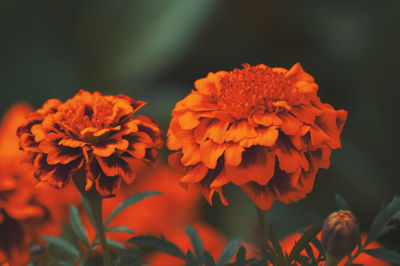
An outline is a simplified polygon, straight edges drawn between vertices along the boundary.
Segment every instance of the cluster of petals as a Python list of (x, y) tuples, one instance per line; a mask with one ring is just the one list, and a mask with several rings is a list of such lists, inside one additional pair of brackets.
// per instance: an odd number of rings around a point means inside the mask
[(60, 198), (56, 190), (48, 186), (35, 187), (34, 179), (31, 170), (23, 166), (24, 153), (18, 149), (18, 139), (15, 133), (18, 126), (25, 120), (25, 116), (33, 110), (29, 106), (21, 103), (13, 106), (5, 115), (0, 128), (0, 158), (0, 264), (7, 262), (11, 265), (25, 265), (29, 259), (29, 247), (33, 244), (41, 242), (40, 237), (44, 235), (58, 235), (61, 230), (61, 222), (66, 216), (66, 211), (69, 204), (77, 203), (77, 195), (76, 191), (66, 191), (63, 197)]
[(270, 208), (275, 200), (285, 203), (295, 202), (303, 198), (312, 190), (318, 168), (329, 168), (331, 150), (341, 147), (340, 135), (348, 113), (343, 110), (335, 110), (330, 104), (322, 103), (317, 94), (318, 87), (313, 77), (304, 71), (298, 62), (290, 69), (268, 67), (262, 64), (255, 66), (243, 65), (243, 69), (236, 69), (230, 72), (222, 71), (211, 73), (195, 82), (195, 89), (186, 97), (177, 103), (172, 113), (172, 118), (168, 132), (167, 147), (177, 151), (169, 156), (169, 164), (183, 167), (187, 172), (180, 181), (183, 185), (196, 184), (211, 205), (213, 193), (217, 192), (225, 205), (227, 201), (222, 194), (222, 187), (229, 183), (236, 184), (254, 201), (258, 208), (265, 210)]
[(144, 116), (131, 117), (135, 112), (143, 106), (146, 102), (138, 101), (125, 95), (105, 96), (97, 92), (92, 93), (82, 90), (72, 98), (64, 102), (54, 99), (47, 100), (43, 107), (30, 115), (23, 125), (19, 127), (17, 133), (20, 139), (20, 147), (29, 153), (29, 160), (33, 165), (35, 177), (40, 181), (45, 181), (57, 188), (63, 188), (69, 181), (74, 173), (79, 173), (86, 185), (85, 189), (89, 190), (95, 185), (97, 190), (102, 197), (111, 197), (115, 195), (119, 188), (122, 179), (127, 183), (131, 183), (135, 177), (135, 165), (142, 161), (153, 161), (157, 155), (157, 150), (163, 146), (162, 135), (162, 130), (151, 118)]

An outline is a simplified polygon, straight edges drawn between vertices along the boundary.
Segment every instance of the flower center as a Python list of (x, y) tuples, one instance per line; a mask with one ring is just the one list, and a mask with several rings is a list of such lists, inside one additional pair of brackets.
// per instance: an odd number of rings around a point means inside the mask
[(256, 113), (262, 114), (266, 112), (277, 112), (282, 104), (279, 104), (283, 102), (290, 105), (294, 103), (297, 99), (297, 91), (296, 87), (292, 85), (290, 81), (284, 77), (284, 74), (272, 71), (272, 68), (263, 65), (251, 66), (245, 63), (242, 69), (236, 69), (228, 73), (220, 79), (218, 88), (212, 96), (220, 108), (228, 112), (236, 118), (244, 118)]

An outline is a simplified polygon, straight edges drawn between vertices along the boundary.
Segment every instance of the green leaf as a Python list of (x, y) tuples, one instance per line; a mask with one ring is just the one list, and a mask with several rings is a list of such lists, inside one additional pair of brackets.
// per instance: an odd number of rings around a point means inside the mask
[(127, 198), (113, 210), (106, 220), (105, 225), (106, 227), (112, 219), (121, 212), (130, 206), (148, 197), (161, 194), (160, 192), (152, 191), (146, 191), (148, 192), (137, 193)]
[(323, 224), (319, 223), (308, 229), (296, 243), (292, 249), (289, 256), (288, 261), (289, 264), (294, 260), (298, 258), (301, 252), (316, 235), (320, 232), (322, 225)]
[(92, 225), (95, 226), (94, 219), (91, 212), (90, 211), (89, 205), (86, 198), (81, 195), (81, 201), (84, 208), (85, 212), (89, 219)]
[(368, 249), (364, 250), (364, 252), (370, 255), (379, 259), (385, 260), (397, 265), (399, 265), (400, 263), (400, 253), (396, 252), (397, 251), (390, 250), (383, 248), (377, 248), (375, 249)]
[[(109, 246), (123, 250), (127, 249), (126, 248), (122, 243), (115, 241), (111, 239), (106, 239), (107, 245)], [(100, 245), (100, 243), (99, 239), (96, 238), (93, 242), (92, 244), (95, 245)]]
[(71, 205), (70, 208), (70, 221), (72, 229), (76, 236), (84, 243), (86, 247), (89, 247), (89, 243), (87, 235), (87, 233), (81, 222), (81, 221), (78, 210), (75, 206)]
[(198, 264), (193, 254), (190, 250), (188, 250), (186, 256), (186, 265), (189, 266), (198, 266)]
[(194, 251), (197, 258), (200, 264), (202, 264), (203, 254), (203, 245), (202, 241), (199, 236), (197, 232), (192, 226), (188, 225), (186, 227), (186, 233), (189, 237)]
[(132, 234), (134, 234), (133, 230), (130, 228), (126, 226), (117, 226), (113, 227), (110, 227), (106, 229), (106, 232), (124, 232)]
[(205, 266), (216, 266), (216, 264), (212, 256), (208, 251), (204, 251), (203, 254), (203, 259)]
[(46, 241), (60, 249), (61, 252), (62, 250), (65, 254), (73, 259), (73, 261), (77, 261), (78, 260), (80, 256), (79, 252), (72, 244), (68, 242), (63, 239), (51, 236), (43, 236), (42, 239)]
[(370, 228), (368, 236), (366, 241), (363, 246), (369, 245), (368, 244), (376, 239), (385, 233), (387, 233), (391, 228), (392, 227), (387, 227), (387, 225), (394, 216), (395, 218), (397, 214), (400, 210), (400, 197), (395, 196), (393, 200), (385, 207), (383, 209), (375, 218)]
[(273, 247), (273, 249), (275, 252), (277, 256), (278, 261), (279, 259), (279, 264), (283, 264), (285, 260), (285, 256), (284, 255), (280, 244), (277, 238), (272, 230), (271, 229), (268, 233), (268, 235)]
[(341, 195), (337, 194), (335, 196), (336, 205), (338, 210), (350, 210), (349, 206), (348, 205)]
[(111, 239), (107, 239), (106, 242), (107, 240), (107, 245), (112, 247), (117, 248), (122, 250), (126, 250), (126, 246), (125, 248), (124, 244), (121, 243)]
[(236, 255), (235, 266), (244, 266), (246, 262), (246, 249), (242, 246), (241, 246), (238, 251)]
[(148, 247), (153, 248), (157, 250), (162, 251), (171, 255), (184, 259), (186, 258), (185, 254), (174, 244), (164, 239), (160, 239), (153, 236), (145, 235), (141, 236), (135, 237), (129, 239), (128, 242), (133, 244), (142, 245)]
[(221, 254), (220, 257), (217, 262), (217, 266), (221, 266), (224, 265), (230, 261), (230, 260), (233, 256), (235, 252), (238, 248), (242, 240), (241, 238), (236, 238), (232, 240), (231, 240), (224, 249)]

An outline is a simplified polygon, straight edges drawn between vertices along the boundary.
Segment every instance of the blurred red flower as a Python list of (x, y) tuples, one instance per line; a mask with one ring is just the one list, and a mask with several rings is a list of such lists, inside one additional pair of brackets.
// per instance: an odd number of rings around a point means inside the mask
[[(353, 262), (355, 264), (359, 264), (367, 266), (387, 266), (391, 265), (390, 263), (373, 257), (365, 253), (361, 253)], [(299, 240), (302, 235), (298, 233), (294, 233), (281, 241), (283, 251), (289, 254), (291, 250), (295, 244), (295, 242)], [(374, 241), (368, 245), (368, 248), (382, 248), (382, 246), (378, 241)], [(343, 266), (349, 260), (345, 257), (340, 261), (338, 265)], [(312, 244), (311, 246), (315, 255), (317, 256), (318, 250)], [(362, 243), (366, 240), (368, 234), (362, 234)], [(302, 255), (307, 256), (306, 250), (302, 250)], [(319, 233), (317, 237), (321, 241), (321, 233)], [(353, 256), (357, 249), (352, 252)], [(320, 263), (320, 265), (324, 265), (324, 263)]]
[(23, 125), (17, 129), (21, 148), (30, 153), (30, 160), (34, 167), (35, 177), (40, 181), (46, 181), (56, 188), (63, 188), (69, 181), (73, 173), (81, 169), (85, 176), (86, 191), (96, 183), (96, 189), (104, 197), (111, 197), (115, 195), (119, 188), (122, 179), (129, 184), (135, 179), (135, 164), (140, 160), (152, 161), (157, 157), (157, 150), (163, 146), (162, 131), (156, 123), (148, 117), (143, 116), (131, 117), (135, 112), (143, 106), (146, 102), (138, 101), (125, 95), (109, 96), (104, 96), (98, 92), (91, 93), (82, 90), (64, 103), (56, 99), (49, 99), (42, 108), (31, 114)]
[(24, 168), (22, 162), (25, 153), (18, 149), (18, 139), (16, 135), (17, 127), (25, 120), (25, 116), (32, 111), (28, 105), (20, 103), (13, 106), (4, 117), (0, 129), (0, 243), (0, 264), (7, 261), (11, 265), (25, 265), (29, 259), (29, 248), (32, 244), (40, 242), (40, 237), (46, 235), (58, 235), (61, 230), (61, 221), (66, 217), (68, 205), (79, 202), (79, 195), (77, 190), (68, 190), (64, 192), (62, 197), (52, 188), (48, 186), (41, 186), (35, 189), (35, 184), (31, 169)]
[(211, 205), (213, 193), (218, 192), (223, 203), (228, 204), (222, 193), (222, 186), (231, 182), (237, 185), (254, 201), (258, 208), (265, 210), (270, 209), (275, 199), (285, 203), (295, 202), (305, 197), (312, 189), (318, 168), (328, 168), (331, 151), (341, 146), (339, 137), (348, 113), (343, 110), (336, 111), (328, 104), (322, 103), (317, 95), (318, 85), (314, 83), (314, 78), (303, 70), (300, 64), (296, 64), (289, 70), (282, 68), (271, 68), (262, 64), (255, 66), (245, 64), (242, 69), (236, 69), (230, 72), (222, 71), (215, 73), (209, 73), (207, 77), (195, 81), (195, 89), (185, 98), (177, 103), (172, 113), (172, 118), (168, 132), (167, 147), (172, 150), (181, 150), (169, 156), (170, 165), (183, 166), (187, 169), (187, 173), (180, 181), (185, 184), (196, 184)]

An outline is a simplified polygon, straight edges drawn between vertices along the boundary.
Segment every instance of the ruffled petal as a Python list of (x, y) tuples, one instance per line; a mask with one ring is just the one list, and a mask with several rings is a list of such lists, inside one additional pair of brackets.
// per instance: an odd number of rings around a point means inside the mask
[(96, 188), (100, 195), (105, 198), (114, 197), (119, 189), (121, 182), (121, 177), (119, 176), (107, 176), (103, 174), (101, 174), (101, 175), (96, 181)]

